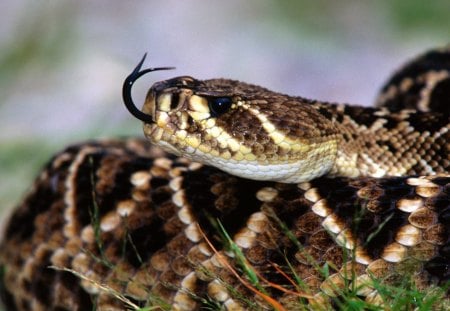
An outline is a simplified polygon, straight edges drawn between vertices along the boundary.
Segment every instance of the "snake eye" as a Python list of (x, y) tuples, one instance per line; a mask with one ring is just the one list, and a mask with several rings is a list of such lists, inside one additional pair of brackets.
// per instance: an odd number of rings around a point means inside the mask
[(208, 99), (208, 104), (210, 111), (212, 117), (218, 117), (223, 114), (227, 112), (231, 107), (232, 102), (231, 98), (227, 97), (213, 97)]

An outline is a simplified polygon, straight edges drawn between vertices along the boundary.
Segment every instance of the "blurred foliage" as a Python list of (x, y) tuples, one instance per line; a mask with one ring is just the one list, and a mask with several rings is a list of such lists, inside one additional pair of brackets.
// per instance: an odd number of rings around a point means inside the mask
[(450, 1), (446, 0), (435, 0), (431, 1), (415, 0), (410, 0), (406, 1), (402, 0), (392, 0), (383, 2), (388, 9), (390, 18), (397, 26), (401, 30), (411, 30), (425, 32), (440, 32), (445, 35), (450, 36)]
[(325, 0), (310, 1), (306, 0), (296, 0), (280, 1), (272, 0), (272, 5), (277, 15), (277, 19), (281, 22), (285, 22), (304, 31), (332, 37), (336, 36), (336, 32), (342, 32), (353, 26), (348, 20), (350, 17), (357, 20), (366, 19), (370, 13), (379, 17), (388, 24), (387, 26), (391, 31), (390, 35), (396, 37), (405, 35), (405, 31), (408, 30), (408, 38), (421, 33), (439, 33), (442, 35), (450, 35), (450, 1), (446, 0), (435, 0), (431, 1), (415, 0), (407, 0), (360, 1), (350, 0), (333, 1)]
[[(65, 59), (74, 45), (76, 36), (73, 31), (73, 19), (67, 5), (47, 3), (30, 3), (26, 11), (21, 12), (19, 18), (11, 28), (13, 33), (8, 36), (9, 40), (2, 40), (0, 47), (0, 92), (2, 96), (0, 106), (4, 104), (11, 93), (15, 91), (15, 84), (26, 76), (28, 72), (35, 71), (41, 72), (44, 80), (46, 73), (56, 70), (59, 65), (63, 64)], [(30, 186), (33, 179), (42, 165), (57, 148), (46, 140), (33, 137), (20, 141), (0, 141), (0, 211), (10, 208), (21, 194)]]
[(73, 19), (68, 6), (61, 4), (57, 6), (39, 3), (41, 4), (35, 5), (30, 4), (29, 10), (33, 10), (33, 14), (24, 12), (17, 22), (10, 40), (1, 43), (0, 50), (0, 91), (3, 95), (3, 99), (0, 103), (1, 106), (6, 97), (11, 86), (23, 75), (28, 71), (37, 67), (42, 73), (45, 78), (45, 72), (54, 70), (58, 65), (62, 63), (69, 52), (71, 48), (75, 46), (74, 40), (76, 37), (73, 30)]

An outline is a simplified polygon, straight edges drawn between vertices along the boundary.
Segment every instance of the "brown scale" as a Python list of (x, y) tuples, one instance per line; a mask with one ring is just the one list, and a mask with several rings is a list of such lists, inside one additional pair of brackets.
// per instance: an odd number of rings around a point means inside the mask
[[(396, 111), (407, 108), (416, 109), (423, 111), (438, 111), (448, 116), (450, 113), (448, 102), (450, 77), (448, 74), (450, 67), (449, 46), (431, 51), (424, 54), (409, 63), (403, 67), (390, 78), (381, 89), (380, 94), (376, 102), (378, 106), (382, 106), (389, 107), (392, 111)], [(437, 77), (437, 84), (432, 87), (432, 92), (428, 93), (424, 99), (422, 90), (426, 85), (428, 80), (433, 81), (433, 76)], [(418, 105), (418, 102), (428, 103), (430, 105)], [(438, 77), (437, 73), (444, 73)]]
[[(120, 182), (98, 197), (102, 214), (99, 224), (105, 228), (114, 225), (104, 204), (109, 204), (108, 193), (129, 193), (121, 202), (133, 202), (134, 209), (110, 231), (101, 233), (102, 254), (95, 238), (84, 231), (85, 240), (78, 250), (84, 257), (81, 271), (94, 280), (126, 295), (133, 303), (141, 305), (162, 299), (170, 303), (179, 292), (179, 285), (191, 271), (197, 271), (197, 277), (191, 285), (195, 298), (186, 298), (185, 305), (200, 307), (207, 300), (215, 275), (238, 290), (227, 295), (244, 308), (247, 303), (237, 293), (243, 294), (257, 305), (268, 305), (252, 293), (226, 269), (212, 265), (208, 277), (202, 277), (200, 263), (210, 260), (210, 256), (198, 251), (199, 244), (190, 240), (182, 231), (187, 227), (179, 218), (180, 205), (187, 203), (191, 215), (219, 251), (224, 247), (223, 241), (215, 229), (213, 220), (218, 218), (229, 234), (237, 239), (244, 228), (253, 228), (256, 234), (243, 249), (250, 263), (266, 279), (292, 290), (294, 286), (274, 268), (275, 263), (289, 277), (293, 277), (292, 271), (286, 266), (286, 255), (296, 274), (304, 281), (304, 293), (310, 295), (321, 289), (327, 291), (328, 281), (342, 280), (337, 276), (327, 280), (317, 267), (328, 262), (331, 274), (342, 273), (344, 253), (322, 225), (324, 218), (311, 211), (312, 205), (323, 199), (327, 202), (324, 206), (339, 218), (341, 225), (352, 229), (375, 261), (386, 246), (392, 244), (396, 232), (409, 221), (420, 228), (424, 227), (423, 241), (409, 250), (409, 256), (417, 261), (408, 264), (425, 276), (421, 262), (428, 261), (425, 268), (430, 278), (424, 277), (422, 283), (427, 284), (432, 279), (449, 277), (440, 269), (445, 269), (448, 256), (448, 235), (440, 224), (448, 223), (448, 178), (441, 178), (431, 182), (404, 178), (377, 180), (320, 179), (311, 183), (303, 190), (294, 185), (277, 184), (269, 182), (254, 182), (230, 176), (212, 168), (204, 167), (182, 173), (182, 184), (170, 186), (171, 174), (186, 164), (157, 161), (161, 165), (150, 167), (150, 158), (146, 170), (140, 165), (142, 157), (129, 152), (125, 155), (97, 147), (78, 166), (89, 162), (101, 183), (103, 171), (112, 176), (123, 173), (122, 168), (127, 167), (128, 173), (126, 180), (133, 180), (138, 186)], [(52, 230), (56, 235), (53, 243), (43, 244), (42, 238), (35, 240), (10, 241), (1, 248), (16, 256), (16, 245), (24, 245), (20, 253), (23, 259), (33, 255), (34, 263), (25, 270), (29, 277), (14, 274), (7, 276), (8, 284), (24, 289), (14, 293), (16, 301), (34, 301), (32, 305), (57, 306), (82, 310), (91, 307), (90, 294), (95, 286), (83, 280), (77, 287), (67, 285), (78, 280), (72, 273), (46, 269), (55, 263), (49, 260), (59, 247), (68, 248), (69, 241), (57, 237), (58, 226)], [(102, 290), (97, 299), (98, 307), (122, 309), (125, 305)], [(269, 294), (290, 306), (300, 302), (305, 303), (310, 299), (299, 299), (268, 286)], [(418, 199), (424, 200), (421, 207), (410, 213), (401, 211), (402, 205), (394, 203), (405, 198)], [(388, 275), (391, 282), (398, 281), (398, 275), (405, 271), (388, 262), (379, 275)], [(374, 242), (363, 243), (382, 220), (376, 217), (393, 214), (393, 221), (384, 223), (385, 228), (372, 238)], [(76, 254), (59, 255), (59, 261), (76, 270), (81, 266), (73, 261)], [(43, 283), (59, 284), (57, 292), (47, 292)], [(365, 206), (370, 207), (370, 202), (377, 202), (357, 221), (352, 217), (356, 214), (360, 215)], [(287, 237), (281, 224), (290, 230), (301, 247)], [(238, 272), (242, 268), (226, 253), (222, 253)], [(173, 199), (176, 192), (173, 188), (185, 189), (180, 199)], [(8, 267), (17, 271), (24, 265), (22, 261)], [(92, 225), (92, 221), (87, 221), (77, 232)], [(117, 173), (108, 172), (104, 165), (114, 167)], [(12, 294), (5, 292), (6, 299), (12, 305)], [(250, 216), (262, 212), (265, 218)], [(146, 196), (138, 195), (139, 191), (151, 194)], [(49, 203), (55, 207), (59, 204), (57, 200)], [(247, 219), (261, 219), (255, 224)], [(128, 205), (117, 202), (116, 208)], [(426, 249), (430, 250), (428, 256), (423, 257)], [(356, 271), (360, 274), (365, 270), (360, 267)], [(36, 220), (44, 214), (35, 214)], [(104, 258), (100, 263), (95, 257)], [(31, 288), (25, 282), (33, 282)], [(145, 177), (151, 171), (150, 179)]]
[[(448, 172), (450, 163), (448, 159), (449, 150), (450, 132), (448, 128), (448, 115), (431, 113), (427, 115), (426, 113), (416, 114), (390, 113), (381, 117), (374, 114), (375, 109), (346, 106), (342, 112), (338, 106), (326, 105), (324, 109), (328, 109), (331, 115), (344, 115), (341, 122), (336, 125), (340, 132), (344, 133), (341, 149), (344, 154), (358, 153), (357, 166), (364, 170), (369, 163), (362, 155), (366, 155), (390, 174), (398, 175), (397, 168), (402, 167), (408, 168), (404, 175), (429, 174), (427, 166), (437, 173), (443, 173)], [(439, 138), (434, 138), (437, 132), (447, 128)], [(377, 121), (383, 126), (373, 128)], [(373, 174), (369, 165), (368, 174)], [(426, 161), (427, 165), (421, 162), (422, 159)], [(416, 131), (410, 131), (410, 127)]]

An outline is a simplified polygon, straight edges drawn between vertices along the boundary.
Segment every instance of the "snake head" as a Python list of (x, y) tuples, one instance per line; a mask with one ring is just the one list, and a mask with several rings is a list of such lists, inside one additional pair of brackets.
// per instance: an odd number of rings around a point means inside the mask
[(223, 79), (199, 80), (189, 76), (182, 76), (154, 83), (148, 91), (142, 110), (138, 110), (132, 102), (130, 94), (132, 83), (143, 74), (157, 70), (167, 69), (167, 67), (148, 69), (140, 71), (141, 62), (124, 83), (124, 102), (133, 115), (144, 122), (144, 132), (151, 142), (171, 153), (213, 166), (235, 175), (251, 179), (287, 182), (297, 182), (311, 179), (324, 174), (331, 169), (337, 149), (337, 139), (335, 134), (330, 128), (330, 121), (317, 112), (312, 106), (302, 102), (300, 98), (292, 98), (261, 87), (233, 80)]

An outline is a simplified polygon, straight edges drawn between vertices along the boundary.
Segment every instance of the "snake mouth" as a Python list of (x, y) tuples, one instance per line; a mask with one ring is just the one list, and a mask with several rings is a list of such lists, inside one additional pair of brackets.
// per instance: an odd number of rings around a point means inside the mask
[[(190, 77), (179, 77), (155, 83), (149, 90), (144, 104), (142, 108), (142, 112), (151, 117), (151, 122), (144, 122), (144, 134), (152, 143), (161, 147), (168, 152), (178, 155), (184, 155), (188, 157), (193, 154), (203, 140), (199, 124), (195, 122), (194, 118), (199, 116), (199, 111), (194, 111), (192, 102), (195, 101), (195, 96), (190, 88), (185, 86), (193, 83), (194, 79)], [(209, 114), (202, 117), (209, 117)]]
[(135, 81), (147, 73), (160, 70), (164, 70), (175, 69), (172, 67), (164, 67), (152, 68), (140, 70), (147, 55), (145, 54), (134, 70), (129, 75), (125, 80), (123, 85), (122, 92), (124, 103), (129, 112), (138, 119), (144, 122), (144, 131), (146, 136), (154, 143), (163, 147), (172, 153), (181, 154), (177, 148), (183, 148), (183, 144), (179, 143), (180, 137), (176, 138), (175, 133), (185, 130), (188, 127), (187, 122), (192, 120), (183, 110), (185, 110), (188, 99), (193, 92), (192, 90), (198, 86), (199, 81), (189, 76), (184, 76), (154, 83), (148, 92), (142, 110), (138, 109), (134, 103), (131, 94), (131, 90)]

